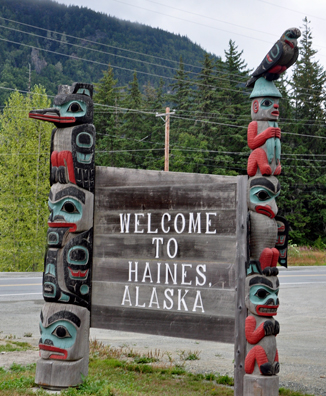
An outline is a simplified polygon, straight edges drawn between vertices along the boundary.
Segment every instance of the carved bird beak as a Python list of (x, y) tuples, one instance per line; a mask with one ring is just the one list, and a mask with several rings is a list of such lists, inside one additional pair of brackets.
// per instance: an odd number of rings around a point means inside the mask
[(64, 117), (60, 116), (60, 111), (56, 108), (48, 108), (46, 109), (42, 109), (34, 110), (29, 112), (29, 118), (37, 119), (38, 120), (52, 122), (56, 124), (70, 124), (75, 122), (77, 118), (73, 117)]

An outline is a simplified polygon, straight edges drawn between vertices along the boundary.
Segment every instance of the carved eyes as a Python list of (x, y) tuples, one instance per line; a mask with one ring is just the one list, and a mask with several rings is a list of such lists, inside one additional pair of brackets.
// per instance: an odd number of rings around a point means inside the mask
[(265, 201), (270, 199), (271, 198), (269, 194), (264, 190), (261, 190), (254, 194), (258, 197), (258, 199), (261, 201)]
[(82, 112), (83, 110), (78, 102), (74, 102), (70, 104), (67, 110), (68, 112), (72, 112), (74, 113), (78, 112)]
[(273, 105), (273, 103), (270, 99), (266, 99), (260, 104), (265, 107), (269, 107)]
[(66, 201), (63, 205), (61, 209), (61, 211), (72, 214), (73, 213), (78, 214), (80, 213), (74, 203), (69, 201)]
[(72, 337), (67, 328), (61, 325), (60, 325), (56, 327), (52, 333), (55, 336), (62, 339), (63, 338), (70, 338)]
[(268, 292), (264, 289), (260, 289), (254, 294), (261, 299), (265, 299), (269, 294), (269, 292)]
[[(255, 296), (259, 297), (258, 298), (263, 300), (264, 299), (270, 295), (271, 293), (265, 289), (261, 288), (256, 291)], [(278, 290), (277, 290), (273, 293), (275, 293), (277, 297), (278, 295)]]

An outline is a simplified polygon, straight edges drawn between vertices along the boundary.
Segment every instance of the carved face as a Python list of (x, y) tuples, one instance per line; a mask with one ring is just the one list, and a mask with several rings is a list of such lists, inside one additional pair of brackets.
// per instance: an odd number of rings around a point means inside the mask
[(299, 29), (297, 28), (291, 28), (287, 30), (286, 30), (281, 37), (281, 41), (282, 39), (292, 50), (296, 45), (297, 47), (297, 40), (301, 35), (301, 33)]
[[(67, 304), (75, 304), (89, 308), (90, 304), (90, 298), (91, 278), (90, 274), (92, 263), (92, 242), (93, 230), (91, 230), (76, 234), (68, 234), (66, 245), (62, 249), (52, 247), (48, 248), (44, 263), (43, 286), (43, 295), (46, 302), (59, 302)], [(56, 231), (61, 229), (51, 229)]]
[(277, 214), (278, 210), (275, 199), (280, 193), (280, 184), (277, 178), (273, 176), (266, 177), (262, 176), (256, 176), (249, 179), (248, 188), (248, 209), (258, 213), (263, 214), (273, 219)]
[(246, 306), (251, 314), (262, 316), (273, 316), (277, 315), (277, 310), (279, 306), (278, 291), (279, 293), (279, 281), (277, 276), (273, 276), (267, 277), (259, 275), (251, 275), (246, 278), (245, 292), (246, 296), (245, 298)]
[(251, 114), (252, 120), (261, 121), (266, 121), (268, 120), (273, 121), (277, 121), (279, 116), (279, 99), (274, 97), (259, 97), (252, 100), (251, 110)]
[(83, 124), (92, 122), (93, 116), (92, 85), (88, 84), (75, 83), (71, 86), (63, 85), (59, 86), (59, 90), (58, 95), (55, 96), (54, 101), (54, 108), (34, 110), (29, 113), (29, 117), (39, 120), (53, 122), (58, 128), (62, 127)]
[(89, 337), (88, 332), (90, 315), (88, 309), (72, 305), (65, 305), (53, 303), (45, 303), (41, 314), (40, 329), (41, 337), (39, 343), (40, 357), (43, 359), (66, 360), (77, 360), (83, 358), (88, 352), (88, 342)]
[(51, 188), (48, 201), (49, 209), (51, 213), (48, 222), (49, 227), (56, 228), (65, 228), (69, 227), (70, 232), (78, 232), (87, 230), (91, 228), (93, 224), (93, 209), (94, 195), (90, 192), (82, 189), (72, 184), (64, 184), (56, 183)]

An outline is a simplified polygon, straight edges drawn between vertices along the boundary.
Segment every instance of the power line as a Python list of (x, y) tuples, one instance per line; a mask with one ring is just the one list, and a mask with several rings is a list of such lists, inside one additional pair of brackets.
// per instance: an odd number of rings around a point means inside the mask
[[(132, 58), (112, 53), (99, 50), (91, 47), (87, 47), (88, 50), (102, 54), (124, 59), (145, 64), (163, 68), (168, 69), (174, 71), (180, 71), (177, 68), (155, 63), (146, 61), (140, 59)], [(2, 28), (17, 32), (44, 39), (44, 40), (53, 41), (58, 43), (62, 45), (67, 45), (83, 49), (85, 49), (85, 46), (80, 45), (68, 42), (68, 41), (63, 43), (59, 40), (54, 38), (44, 36), (29, 32), (24, 31), (17, 29), (12, 28), (8, 26), (0, 25), (0, 28)], [(203, 74), (201, 73), (189, 71), (185, 71), (185, 74), (191, 74), (197, 76), (203, 76)], [(229, 77), (221, 77), (213, 75), (212, 78), (220, 80), (224, 80)], [(236, 83), (241, 83), (238, 81), (228, 79), (228, 81)], [(242, 76), (244, 81), (248, 78), (243, 76)], [(218, 72), (223, 76), (222, 72)], [(166, 61), (169, 59), (165, 59)], [(227, 73), (224, 74), (228, 75)]]
[[(41, 30), (55, 34), (63, 35), (64, 34), (68, 37), (78, 40), (81, 40), (87, 42), (91, 44), (95, 44), (100, 46), (104, 46), (110, 48), (116, 49), (122, 51), (133, 53), (135, 54), (153, 58), (170, 62), (177, 64), (180, 62), (169, 59), (152, 55), (131, 50), (107, 44), (101, 43), (84, 38), (79, 37), (47, 29), (36, 26), (20, 22), (0, 16), (0, 20), (1, 19), (18, 24), (37, 29)], [(184, 63), (184, 65), (197, 68), (201, 68), (201, 66), (192, 65), (190, 64)]]
[[(0, 38), (0, 41), (3, 41), (18, 45), (23, 46), (30, 48), (34, 48), (43, 51), (70, 58), (72, 60), (76, 60), (88, 62), (108, 67), (108, 63), (98, 62), (100, 61), (91, 60), (75, 56), (76, 55), (70, 55), (51, 50), (22, 43), (16, 42), (15, 41), (2, 38)], [(133, 73), (136, 72), (140, 74), (157, 77), (164, 79), (174, 80), (178, 81), (177, 77), (173, 77), (158, 75), (153, 73), (145, 72), (137, 70), (133, 70), (126, 68), (113, 65), (110, 65), (111, 67), (116, 69), (128, 71)], [(222, 89), (225, 91), (232, 91), (238, 93), (242, 91), (227, 88), (217, 87), (212, 85), (204, 84), (196, 82), (195, 85), (209, 87), (217, 89)], [(181, 80), (184, 81), (189, 81), (185, 80)]]
[(172, 15), (163, 13), (156, 10), (152, 10), (142, 7), (119, 0), (112, 0), (132, 7), (133, 7), (141, 9), (152, 12), (156, 14), (158, 14), (170, 17), (175, 19), (184, 21), (192, 23), (201, 26), (207, 27), (215, 30), (222, 31), (233, 34), (239, 35), (242, 37), (244, 37), (263, 42), (269, 42), (267, 41), (256, 37), (248, 36), (234, 32), (235, 31), (230, 31), (205, 24), (204, 24), (197, 22), (192, 21), (182, 18)]
[[(108, 55), (122, 58), (155, 66), (160, 67), (166, 68), (172, 70), (180, 70), (175, 68), (167, 66), (156, 64), (138, 59), (125, 57), (117, 54), (114, 54), (87, 47), (89, 50)], [(20, 30), (8, 27), (1, 25), (1, 27), (22, 33), (31, 35), (42, 38), (46, 40), (50, 40), (61, 43), (61, 41), (50, 37), (41, 36), (33, 33)], [(64, 56), (68, 56), (68, 55), (38, 47), (34, 48), (53, 53)], [(193, 82), (186, 79), (183, 79), (184, 82), (190, 85), (195, 83), (197, 85), (210, 86), (210, 85)], [(67, 37), (72, 37), (75, 39), (86, 41), (82, 38), (78, 38), (74, 36), (67, 35), (64, 33), (55, 32), (53, 33), (64, 35)], [(67, 42), (63, 45), (69, 45), (78, 47), (83, 49), (86, 47), (76, 44)], [(49, 30), (26, 24), (22, 24), (37, 29), (44, 30), (48, 32), (54, 32)], [(204, 75), (201, 73), (197, 73), (189, 71), (185, 71), (185, 74), (194, 74), (198, 76)], [(212, 75), (209, 77), (216, 79), (225, 80), (226, 77), (220, 77)], [(13, 42), (13, 41), (2, 39), (2, 40), (25, 46), (27, 46), (26, 44)], [(155, 74), (145, 73), (151, 75), (162, 78), (171, 78), (164, 76), (159, 76)], [(239, 92), (239, 90), (233, 90), (229, 88), (224, 88), (224, 90), (229, 91)], [(116, 66), (111, 67), (120, 69), (131, 71), (130, 69), (123, 68)], [(249, 77), (237, 74), (237, 76), (243, 79), (247, 79)], [(8, 20), (15, 23), (21, 24), (21, 23), (1, 17), (1, 19)], [(88, 61), (93, 62), (87, 59), (78, 57), (79, 60)], [(312, 90), (314, 93), (313, 89), (305, 88), (300, 88), (307, 91)], [(221, 74), (226, 76), (231, 75), (231, 73), (225, 73)], [(240, 81), (228, 80), (231, 82), (240, 83)], [(100, 45), (102, 44), (96, 42), (90, 41), (95, 44)], [(169, 60), (165, 58), (161, 58), (162, 60), (169, 61)], [(223, 72), (215, 71), (220, 74)], [(98, 62), (94, 62), (97, 63), (102, 64), (104, 63)], [(137, 71), (143, 74), (145, 72)], [(302, 94), (304, 95), (311, 96), (308, 94)], [(173, 78), (177, 80), (177, 78)]]

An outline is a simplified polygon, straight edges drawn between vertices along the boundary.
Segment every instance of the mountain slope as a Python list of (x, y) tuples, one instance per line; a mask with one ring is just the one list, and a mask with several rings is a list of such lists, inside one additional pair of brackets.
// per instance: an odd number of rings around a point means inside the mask
[[(96, 12), (84, 7), (62, 5), (50, 0), (0, 0), (0, 51), (2, 62), (0, 66), (0, 86), (27, 90), (30, 76), (32, 85), (39, 83), (45, 85), (49, 94), (56, 94), (58, 84), (68, 84), (74, 81), (97, 82), (102, 76), (102, 71), (107, 69), (108, 63), (112, 66), (119, 85), (126, 85), (132, 78), (132, 74), (136, 69), (141, 86), (148, 82), (158, 87), (160, 77), (165, 79), (174, 75), (181, 55), (186, 64), (199, 66), (204, 56), (205, 52), (201, 47), (193, 43), (187, 38), (143, 25), (122, 20)], [(0, 97), (2, 104), (6, 94), (1, 88)], [(188, 67), (188, 70), (198, 71), (198, 68)], [(29, 75), (29, 63), (32, 67)], [(173, 80), (166, 79), (167, 84)]]

